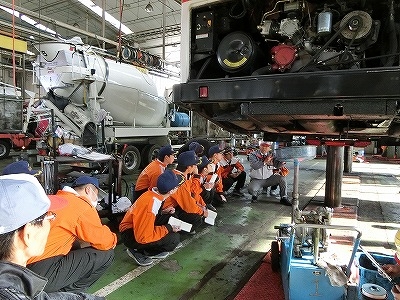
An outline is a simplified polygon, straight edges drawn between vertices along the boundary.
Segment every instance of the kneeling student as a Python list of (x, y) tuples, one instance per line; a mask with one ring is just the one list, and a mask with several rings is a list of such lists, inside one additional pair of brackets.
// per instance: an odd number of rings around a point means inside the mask
[(152, 264), (154, 258), (164, 258), (180, 244), (179, 228), (168, 224), (160, 225), (157, 221), (160, 214), (167, 215), (174, 214), (175, 210), (173, 207), (163, 207), (164, 200), (177, 191), (178, 183), (178, 179), (172, 170), (165, 170), (158, 178), (156, 187), (142, 194), (126, 213), (119, 226), (123, 243), (128, 247), (127, 254), (139, 265), (144, 266)]

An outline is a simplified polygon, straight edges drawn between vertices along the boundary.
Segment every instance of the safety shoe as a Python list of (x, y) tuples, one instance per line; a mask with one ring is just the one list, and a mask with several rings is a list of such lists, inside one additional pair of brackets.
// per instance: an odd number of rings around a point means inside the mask
[(147, 256), (151, 259), (162, 259), (166, 258), (169, 254), (169, 252), (165, 252), (167, 251), (163, 252), (153, 255), (151, 255)]
[(134, 250), (129, 248), (125, 250), (130, 258), (131, 257), (139, 266), (147, 266), (152, 264), (153, 263), (153, 259), (149, 258), (149, 257)]
[(281, 204), (288, 206), (292, 206), (292, 203), (286, 198), (288, 197), (282, 197), (280, 201)]
[(252, 198), (251, 202), (254, 203), (258, 202), (257, 198), (258, 197), (253, 195)]
[(232, 193), (233, 196), (238, 196), (239, 197), (244, 196), (244, 193), (243, 193), (239, 190), (234, 189), (234, 191)]

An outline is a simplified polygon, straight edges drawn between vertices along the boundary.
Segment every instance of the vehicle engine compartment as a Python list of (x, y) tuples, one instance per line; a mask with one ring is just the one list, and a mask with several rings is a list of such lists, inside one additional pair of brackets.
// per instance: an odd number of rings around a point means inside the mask
[[(187, 82), (175, 87), (173, 100), (196, 111), (220, 126), (234, 132), (246, 133), (263, 131), (271, 136), (302, 135), (317, 137), (365, 139), (386, 139), (396, 143), (400, 132), (398, 125), (400, 70), (399, 66), (400, 52), (400, 2), (392, 0), (334, 0), (284, 1), (235, 0), (231, 1), (221, 1), (193, 8), (190, 14), (190, 68)], [(200, 95), (200, 87), (207, 87), (207, 95)]]

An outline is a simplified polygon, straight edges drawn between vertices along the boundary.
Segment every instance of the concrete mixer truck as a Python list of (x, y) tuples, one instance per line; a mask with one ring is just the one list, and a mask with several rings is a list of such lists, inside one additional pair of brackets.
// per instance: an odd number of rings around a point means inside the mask
[(148, 164), (161, 146), (170, 143), (168, 134), (172, 131), (189, 131), (189, 116), (184, 113), (179, 113), (180, 122), (171, 122), (167, 115), (169, 111), (169, 105), (165, 98), (157, 96), (157, 89), (146, 69), (135, 66), (131, 63), (121, 62), (107, 53), (103, 50), (83, 44), (79, 37), (70, 40), (57, 42), (52, 41), (39, 43), (35, 45), (39, 54), (33, 65), (35, 75), (47, 94), (43, 102), (45, 107), (54, 111), (55, 127), (58, 135), (87, 147), (94, 147), (101, 148), (103, 153), (118, 153), (122, 155), (123, 167), (123, 172), (128, 175), (134, 172), (141, 166)]

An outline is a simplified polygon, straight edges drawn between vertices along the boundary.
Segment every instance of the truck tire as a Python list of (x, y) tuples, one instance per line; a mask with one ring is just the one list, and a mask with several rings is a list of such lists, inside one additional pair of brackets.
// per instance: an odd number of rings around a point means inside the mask
[(271, 267), (272, 271), (277, 272), (279, 271), (280, 267), (280, 255), (279, 242), (277, 241), (272, 241), (271, 244)]
[(0, 159), (3, 159), (8, 157), (11, 149), (11, 143), (9, 141), (5, 140), (0, 140)]
[(145, 168), (150, 162), (156, 158), (157, 158), (161, 146), (157, 145), (158, 144), (155, 144), (151, 145), (147, 145), (142, 149), (141, 154), (142, 162), (141, 164), (142, 168)]
[(122, 152), (122, 171), (125, 175), (129, 175), (135, 173), (139, 168), (141, 164), (141, 158), (139, 150), (134, 146), (130, 145), (125, 148)]

